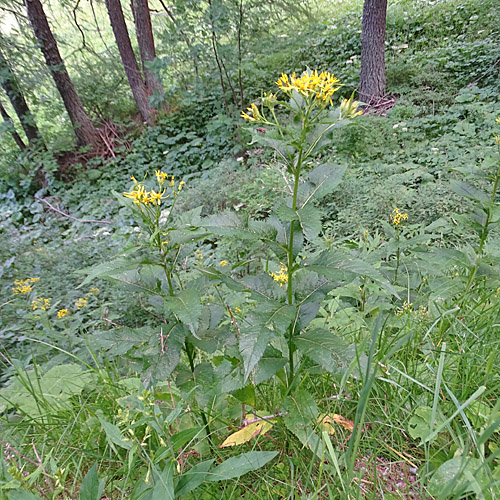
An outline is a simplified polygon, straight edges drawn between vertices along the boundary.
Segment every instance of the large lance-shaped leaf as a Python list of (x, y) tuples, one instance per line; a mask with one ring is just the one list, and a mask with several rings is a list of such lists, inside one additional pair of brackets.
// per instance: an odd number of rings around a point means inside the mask
[(282, 412), (284, 415), (284, 422), (286, 426), (299, 440), (304, 445), (321, 458), (322, 454), (322, 445), (321, 441), (313, 429), (313, 425), (315, 426), (318, 419), (318, 407), (312, 396), (306, 390), (301, 389), (284, 399), (282, 406)]
[[(351, 365), (357, 359), (355, 346), (348, 345), (340, 338), (325, 329), (316, 329), (293, 338), (295, 343), (300, 352), (307, 356), (320, 365), (327, 371), (335, 375), (343, 375), (349, 370)], [(359, 358), (360, 365), (366, 365), (366, 359), (363, 354)]]
[(105, 480), (98, 478), (97, 465), (95, 462), (91, 469), (87, 473), (84, 478), (81, 484), (79, 495), (79, 500), (100, 500), (105, 486)]
[(275, 335), (269, 327), (274, 326), (279, 332), (284, 332), (295, 318), (295, 307), (293, 306), (274, 301), (267, 301), (259, 306), (255, 311), (246, 318), (247, 325), (242, 325), (240, 332), (240, 338), (239, 347), (244, 363), (244, 377), (245, 383), (251, 372), (261, 358), (270, 341)]
[[(181, 353), (185, 339), (189, 333), (188, 329), (182, 324), (168, 324), (163, 326), (160, 333), (163, 337), (163, 343), (158, 338), (158, 355), (145, 357), (145, 361), (151, 359), (152, 363), (145, 369), (141, 371), (141, 379), (146, 387), (153, 385), (158, 382), (166, 380), (176, 368), (180, 361)], [(160, 352), (163, 347), (163, 352)]]
[(227, 480), (237, 478), (247, 473), (258, 469), (262, 467), (275, 457), (279, 453), (275, 451), (251, 451), (228, 459), (211, 471), (210, 481), (216, 481)]
[(198, 328), (199, 321), (202, 311), (201, 295), (197, 290), (190, 288), (182, 291), (177, 295), (165, 298), (165, 308), (175, 314), (180, 321), (189, 327), (194, 336), (197, 336), (196, 332)]
[(310, 172), (306, 182), (299, 187), (299, 202), (301, 209), (313, 200), (318, 200), (330, 193), (339, 185), (345, 173), (347, 166), (345, 165), (336, 165), (329, 163), (318, 166)]
[(306, 205), (302, 208), (297, 211), (297, 215), (299, 219), (304, 235), (308, 240), (312, 240), (317, 237), (320, 232), (322, 228), (321, 211), (317, 208), (311, 203)]
[(260, 325), (252, 325), (248, 327), (242, 327), (240, 330), (239, 349), (244, 363), (244, 381), (246, 382), (251, 372), (261, 358), (266, 348), (271, 340), (274, 336), (274, 334), (269, 328), (263, 327)]
[(99, 415), (98, 417), (100, 422), (105, 432), (108, 441), (110, 445), (117, 445), (122, 448), (130, 450), (133, 446), (132, 441), (124, 436), (123, 435), (120, 430), (117, 426), (107, 421)]
[(257, 365), (255, 369), (254, 380), (256, 386), (272, 377), (287, 364), (287, 360), (283, 358), (281, 352), (269, 345), (264, 352), (264, 353)]
[(202, 220), (202, 226), (211, 233), (223, 236), (230, 236), (244, 240), (250, 241), (267, 240), (274, 241), (276, 230), (266, 222), (260, 221), (256, 221), (240, 216), (234, 212), (227, 211), (219, 214), (209, 216)]
[(338, 251), (331, 251), (327, 250), (322, 252), (310, 262), (307, 268), (330, 279), (334, 280), (338, 279), (338, 270), (340, 270), (368, 277), (379, 283), (381, 286), (395, 296), (399, 298), (398, 293), (379, 271), (361, 259), (347, 255)]
[(196, 488), (204, 482), (209, 480), (210, 473), (209, 472), (213, 465), (214, 459), (209, 459), (198, 464), (193, 467), (186, 473), (181, 475), (175, 487), (175, 498), (184, 498), (185, 495)]
[(489, 195), (481, 191), (475, 187), (465, 182), (453, 180), (449, 183), (454, 192), (462, 196), (478, 201), (485, 202), (489, 202), (491, 198)]

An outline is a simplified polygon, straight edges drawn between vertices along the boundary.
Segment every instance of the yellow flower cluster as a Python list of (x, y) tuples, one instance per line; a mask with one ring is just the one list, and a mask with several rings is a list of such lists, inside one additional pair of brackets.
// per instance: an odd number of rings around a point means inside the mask
[(69, 313), (68, 309), (60, 309), (57, 314), (57, 318), (61, 319), (68, 315)]
[(27, 294), (34, 290), (33, 289), (32, 284), (38, 282), (40, 278), (28, 278), (24, 280), (15, 280), (14, 283), (15, 287), (11, 287), (14, 294)]
[(50, 306), (51, 299), (49, 298), (45, 299), (41, 297), (31, 302), (33, 303), (32, 304), (32, 309), (35, 310), (40, 309), (46, 311)]
[(393, 210), (393, 214), (391, 216), (392, 223), (396, 226), (399, 226), (402, 221), (404, 220), (408, 220), (408, 215), (409, 214), (400, 212), (400, 211), (397, 207)]
[(170, 196), (170, 194), (166, 194), (166, 188), (163, 187), (167, 180), (170, 179), (168, 184), (172, 191), (172, 192), (176, 198), (186, 183), (181, 181), (175, 190), (175, 180), (173, 174), (170, 178), (165, 172), (156, 169), (155, 174), (159, 186), (159, 190), (153, 190), (147, 191), (144, 185), (136, 180), (134, 176), (130, 176), (135, 185), (131, 192), (124, 192), (123, 196), (132, 199), (135, 204), (140, 205), (149, 205), (160, 206), (162, 201)]
[[(500, 135), (496, 134), (495, 135), (496, 144), (500, 146)], [(496, 121), (499, 125), (500, 124), (500, 117), (496, 119)]]
[(224, 260), (223, 260), (219, 262), (219, 266), (222, 266), (223, 267), (228, 265), (229, 263), (228, 261)]
[(259, 110), (256, 105), (252, 102), (251, 107), (247, 108), (248, 113), (247, 113), (243, 111), (241, 113), (241, 117), (250, 122), (258, 122), (265, 121)]
[(288, 283), (288, 271), (287, 267), (284, 263), (280, 263), (280, 271), (276, 273), (270, 273), (269, 275), (282, 287), (286, 284)]
[(83, 297), (84, 298), (79, 298), (75, 303), (75, 305), (77, 308), (79, 310), (87, 306), (87, 298)]
[(332, 74), (324, 71), (320, 73), (316, 70), (309, 72), (305, 72), (298, 78), (294, 72), (291, 76), (284, 74), (275, 82), (278, 86), (285, 94), (290, 95), (294, 90), (306, 98), (314, 98), (320, 102), (332, 104), (332, 95), (339, 89), (341, 85), (338, 79)]

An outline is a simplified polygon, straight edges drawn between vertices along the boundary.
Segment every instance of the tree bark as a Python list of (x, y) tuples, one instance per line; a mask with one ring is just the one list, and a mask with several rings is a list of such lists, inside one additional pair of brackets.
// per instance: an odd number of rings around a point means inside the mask
[(25, 0), (28, 17), (39, 45), (53, 78), (57, 88), (63, 100), (64, 104), (74, 128), (78, 145), (83, 146), (89, 145), (96, 146), (100, 141), (99, 135), (91, 120), (85, 111), (80, 98), (74, 87), (60, 54), (58, 48), (56, 41), (51, 31), (40, 0)]
[(120, 0), (105, 0), (106, 5), (111, 24), (122, 61), (136, 104), (143, 119), (150, 125), (154, 125), (154, 114), (149, 105), (149, 101), (147, 89), (142, 77), (130, 40)]
[[(20, 121), (29, 143), (32, 150), (38, 147), (45, 149), (45, 145), (36, 124), (33, 116), (22, 93), (17, 80), (1, 50), (0, 53), (0, 79), (1, 85), (8, 97)], [(20, 147), (21, 147), (16, 138), (14, 138)], [(1, 115), (5, 118), (3, 110)], [(25, 148), (24, 141), (22, 141)]]
[(155, 46), (150, 13), (148, 4), (148, 0), (131, 0), (131, 7), (133, 12), (136, 34), (147, 90), (150, 96), (154, 94), (155, 90), (161, 95), (164, 95), (164, 90), (157, 76), (152, 72), (148, 70), (148, 63), (153, 62), (156, 56)]
[(3, 119), (6, 123), (13, 138), (17, 145), (22, 151), (24, 151), (28, 148), (24, 142), (17, 132), (11, 118), (0, 101), (0, 113)]
[(361, 47), (361, 67), (359, 96), (360, 100), (366, 103), (371, 103), (382, 97), (384, 93), (386, 82), (385, 57), (385, 37), (387, 5), (387, 0), (364, 0), (362, 22)]

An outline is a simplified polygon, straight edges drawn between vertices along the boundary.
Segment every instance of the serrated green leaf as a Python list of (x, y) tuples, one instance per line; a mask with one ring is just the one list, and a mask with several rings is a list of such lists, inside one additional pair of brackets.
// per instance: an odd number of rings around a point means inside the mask
[(296, 210), (295, 210), (289, 206), (283, 201), (275, 210), (276, 215), (280, 221), (285, 222), (290, 222), (298, 220), (298, 216)]
[[(319, 364), (327, 371), (335, 375), (344, 375), (350, 368), (352, 363), (356, 361), (356, 350), (354, 345), (349, 346), (341, 339), (327, 330), (321, 329), (316, 329), (293, 338), (295, 343), (300, 352), (307, 356)], [(365, 359), (364, 356), (359, 356), (361, 362)]]
[(327, 250), (322, 252), (309, 263), (308, 269), (333, 280), (338, 279), (338, 269), (358, 275), (368, 277), (377, 282), (385, 289), (398, 298), (400, 297), (394, 288), (385, 278), (380, 272), (369, 264), (358, 258), (347, 255), (338, 251), (333, 251)]
[(347, 167), (346, 165), (335, 165), (328, 163), (319, 166), (312, 170), (309, 175), (305, 184), (301, 185), (299, 189), (299, 200), (301, 209), (314, 200), (318, 200), (330, 193), (339, 185), (346, 171)]
[(304, 235), (308, 240), (312, 240), (316, 238), (322, 229), (321, 211), (317, 208), (311, 203), (307, 204), (297, 211), (297, 215), (299, 219)]
[(210, 481), (219, 481), (232, 479), (240, 477), (247, 473), (258, 469), (262, 467), (274, 458), (279, 453), (274, 451), (251, 451), (228, 459), (211, 471), (210, 477)]
[(164, 299), (165, 303), (165, 308), (175, 314), (181, 322), (185, 324), (196, 337), (196, 331), (197, 331), (202, 310), (201, 296), (199, 291), (191, 288), (183, 290), (175, 296), (167, 297)]
[(287, 360), (283, 358), (281, 352), (271, 346), (268, 346), (255, 368), (254, 377), (255, 386), (269, 379), (273, 376), (287, 364)]
[(244, 381), (246, 382), (251, 372), (262, 356), (269, 343), (274, 336), (274, 333), (269, 329), (260, 325), (251, 325), (251, 326), (240, 328), (239, 349), (244, 363)]

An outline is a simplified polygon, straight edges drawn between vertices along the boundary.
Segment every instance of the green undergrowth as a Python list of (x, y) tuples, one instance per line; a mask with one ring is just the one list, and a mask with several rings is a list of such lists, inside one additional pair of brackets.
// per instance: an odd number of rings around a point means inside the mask
[[(264, 133), (217, 112), (216, 92), (207, 92), (206, 102), (188, 95), (172, 115), (162, 118), (158, 127), (130, 138), (131, 149), (115, 159), (74, 166), (62, 176), (54, 175), (40, 196), (70, 218), (21, 192), (28, 180), (8, 178), (0, 195), (0, 444), (0, 499), (188, 499), (381, 498), (494, 499), (500, 497), (500, 364), (500, 234), (498, 228), (499, 133), (498, 54), (498, 33), (490, 20), (498, 8), (493, 1), (478, 2), (399, 2), (390, 6), (388, 18), (388, 85), (396, 100), (383, 116), (370, 114), (349, 119), (324, 139), (298, 173), (270, 124)], [(359, 8), (345, 7), (344, 18), (306, 30), (294, 39), (281, 38), (275, 54), (268, 50), (255, 64), (247, 61), (249, 95), (271, 88), (280, 72), (319, 66), (339, 72), (347, 86), (339, 94), (356, 87), (359, 68)], [(142, 184), (148, 192), (165, 191), (161, 206), (132, 203)], [(294, 132), (300, 113), (281, 98), (279, 118)]]

